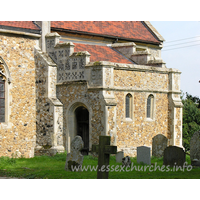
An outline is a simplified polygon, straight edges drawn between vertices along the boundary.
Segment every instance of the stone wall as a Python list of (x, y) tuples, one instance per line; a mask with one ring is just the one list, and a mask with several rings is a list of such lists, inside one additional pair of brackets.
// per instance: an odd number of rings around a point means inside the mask
[(6, 82), (6, 115), (6, 123), (0, 123), (0, 156), (9, 156), (9, 157), (17, 155), (27, 157), (33, 157), (36, 137), (36, 108), (35, 104), (36, 100), (35, 85), (35, 74), (34, 51), (34, 46), (38, 44), (38, 39), (31, 38), (14, 35), (6, 35), (0, 34), (0, 55), (5, 62), (9, 70), (11, 83)]
[(94, 144), (98, 144), (98, 136), (103, 135), (105, 135), (105, 127), (104, 129), (105, 120), (104, 115), (105, 117), (104, 104), (103, 97), (100, 91), (96, 90), (97, 91), (88, 91), (87, 84), (86, 82), (78, 81), (76, 82), (70, 82), (62, 84), (58, 84), (57, 87), (57, 96), (62, 103), (63, 105), (63, 126), (64, 140), (63, 138), (65, 148), (69, 153), (70, 149), (70, 144), (71, 140), (75, 137), (75, 116), (74, 112), (77, 107), (82, 106), (86, 107), (89, 112), (89, 144), (91, 149), (93, 143)]
[(150, 93), (154, 95), (154, 119), (147, 119), (146, 116), (147, 93), (143, 92), (133, 92), (133, 115), (132, 119), (125, 119), (125, 96), (128, 92), (115, 92), (115, 96), (117, 100), (117, 117), (116, 121), (117, 127), (117, 142), (118, 150), (124, 150), (126, 155), (127, 154), (132, 156), (136, 156), (136, 147), (144, 145), (147, 146), (151, 146), (153, 137), (158, 134), (162, 134), (169, 138), (170, 134), (168, 127), (168, 95), (164, 93)]
[(163, 73), (159, 73), (155, 68), (155, 70), (149, 71), (140, 71), (120, 70), (114, 70), (114, 85), (115, 87), (126, 88), (130, 88), (134, 90), (135, 89), (145, 91), (145, 90), (156, 91), (166, 91), (167, 93), (169, 85), (168, 74), (167, 72)]
[(35, 49), (35, 55), (36, 77), (36, 124), (37, 138), (36, 142), (35, 155), (39, 155), (45, 152), (51, 155), (57, 152), (64, 152), (63, 141), (63, 107), (61, 102), (57, 99), (56, 94), (57, 72), (57, 66), (50, 57), (39, 49)]

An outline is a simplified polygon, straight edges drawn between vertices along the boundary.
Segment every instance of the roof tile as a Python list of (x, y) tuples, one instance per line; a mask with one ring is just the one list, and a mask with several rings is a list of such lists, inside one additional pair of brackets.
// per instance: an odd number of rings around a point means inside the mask
[(74, 49), (75, 52), (84, 51), (88, 51), (91, 55), (90, 60), (91, 62), (102, 61), (107, 61), (117, 63), (132, 64), (134, 63), (130, 61), (126, 58), (109, 47), (108, 46), (90, 45), (86, 44), (74, 43), (75, 46)]
[(18, 28), (28, 29), (35, 30), (41, 30), (31, 21), (0, 21), (0, 25), (2, 26), (6, 26)]
[(84, 32), (92, 34), (104, 35), (105, 36), (119, 37), (123, 38), (132, 39), (143, 41), (151, 42), (155, 43), (159, 43), (159, 41), (141, 21), (52, 21), (51, 23), (51, 27), (56, 29), (62, 29), (67, 31), (67, 30)]

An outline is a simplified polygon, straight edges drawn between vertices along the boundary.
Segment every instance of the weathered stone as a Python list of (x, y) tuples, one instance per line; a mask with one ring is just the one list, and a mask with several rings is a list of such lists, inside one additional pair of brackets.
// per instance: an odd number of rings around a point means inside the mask
[(168, 141), (167, 137), (161, 134), (156, 135), (154, 138), (153, 136), (152, 143), (152, 156), (159, 157), (157, 158), (162, 157), (163, 157), (164, 151), (167, 146), (168, 142)]
[(191, 161), (195, 159), (196, 159), (200, 160), (200, 131), (198, 131), (194, 133), (190, 141), (190, 157)]
[(194, 160), (191, 160), (191, 165), (196, 167), (200, 167), (200, 160), (196, 159), (192, 159)]
[(70, 170), (71, 172), (72, 168), (73, 167), (78, 167), (82, 166), (83, 160), (83, 156), (80, 151), (81, 151), (82, 147), (83, 149), (84, 144), (81, 137), (79, 136), (77, 136), (72, 140), (71, 145), (71, 149), (70, 153), (67, 154), (65, 169), (66, 171)]
[(122, 166), (129, 167), (131, 166), (131, 161), (129, 156), (125, 156), (127, 157), (122, 158)]
[(99, 145), (92, 145), (92, 152), (94, 152), (98, 153), (98, 164), (97, 179), (108, 179), (109, 171), (107, 169), (109, 165), (110, 154), (116, 154), (117, 152), (117, 146), (110, 146), (110, 142), (111, 138), (110, 136), (99, 136)]
[(124, 158), (124, 152), (122, 151), (118, 152), (117, 151), (116, 158), (116, 162), (118, 163), (122, 163), (122, 159)]
[(137, 147), (137, 163), (143, 163), (149, 165), (151, 165), (151, 149), (149, 147), (143, 146), (139, 146), (141, 147)]
[(183, 166), (185, 162), (185, 158), (186, 156), (184, 151), (183, 148), (182, 148), (175, 146), (171, 146), (167, 147), (164, 151), (163, 165), (170, 165), (171, 167), (176, 165), (177, 166)]
[[(34, 157), (34, 147), (43, 146), (40, 150), (36, 148), (35, 152), (42, 154), (47, 153), (50, 155), (64, 151), (64, 146), (69, 153), (71, 140), (77, 134), (77, 130), (82, 127), (77, 125), (75, 110), (81, 105), (88, 110), (89, 116), (85, 130), (88, 139), (87, 148), (87, 152), (91, 150), (91, 146), (98, 143), (100, 135), (107, 135), (111, 137), (111, 144), (117, 146), (119, 151), (123, 150), (125, 155), (136, 156), (136, 147), (142, 145), (150, 146), (152, 142), (152, 137), (160, 133), (168, 137), (170, 144), (181, 146), (182, 138), (182, 115), (180, 95), (180, 71), (164, 67), (161, 61), (161, 50), (159, 46), (155, 44), (152, 46), (145, 43), (141, 43), (138, 49), (138, 41), (134, 44), (122, 43), (116, 43), (112, 46), (130, 59), (134, 54), (138, 59), (139, 63), (135, 64), (125, 59), (118, 59), (119, 55), (115, 57), (109, 56), (113, 61), (91, 61), (94, 57), (92, 49), (88, 48), (91, 56), (86, 52), (88, 49), (84, 47), (84, 51), (75, 52), (79, 44), (72, 44), (71, 42), (63, 43), (59, 40), (60, 36), (56, 33), (45, 34), (49, 31), (42, 28), (42, 44), (40, 44), (40, 32), (36, 37), (27, 32), (25, 33), (26, 37), (21, 33), (17, 36), (16, 34), (1, 32), (0, 37), (0, 53), (6, 64), (11, 76), (7, 79), (6, 86), (7, 89), (6, 94), (6, 111), (7, 123), (0, 123), (0, 155), (11, 156), (18, 149), (23, 157)], [(155, 100), (152, 120), (147, 119), (146, 114), (146, 102), (149, 95), (153, 95)], [(130, 92), (132, 99), (130, 106), (130, 117), (126, 118), (125, 103), (125, 98)], [(100, 40), (96, 38), (98, 42), (102, 42)], [(156, 65), (161, 67), (151, 67)], [(1, 74), (5, 73), (1, 70)], [(49, 149), (45, 149), (48, 145)], [(86, 143), (83, 136), (84, 143)]]

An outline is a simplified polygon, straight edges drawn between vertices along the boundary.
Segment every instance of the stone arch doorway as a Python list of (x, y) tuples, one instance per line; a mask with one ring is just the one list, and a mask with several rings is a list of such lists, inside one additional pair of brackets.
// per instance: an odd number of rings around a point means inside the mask
[(81, 152), (82, 152), (83, 155), (88, 155), (89, 149), (89, 113), (86, 107), (82, 106), (80, 106), (76, 108), (74, 112), (75, 116), (75, 135), (78, 135), (82, 137), (84, 144), (84, 146)]

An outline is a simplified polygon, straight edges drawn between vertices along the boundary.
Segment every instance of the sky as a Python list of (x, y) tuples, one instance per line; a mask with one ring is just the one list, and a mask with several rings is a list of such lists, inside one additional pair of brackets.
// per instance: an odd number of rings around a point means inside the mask
[(162, 58), (166, 64), (166, 68), (174, 68), (179, 70), (182, 72), (181, 77), (181, 89), (184, 93), (188, 93), (194, 96), (200, 97), (200, 82), (199, 84), (200, 76), (200, 21), (150, 21), (151, 23), (163, 37), (165, 41), (163, 45), (163, 49), (161, 51)]

